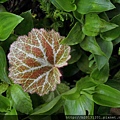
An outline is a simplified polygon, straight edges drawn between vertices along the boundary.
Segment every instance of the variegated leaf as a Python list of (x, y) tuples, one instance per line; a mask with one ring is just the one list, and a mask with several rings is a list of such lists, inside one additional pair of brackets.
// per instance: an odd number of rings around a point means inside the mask
[(53, 30), (47, 32), (47, 31), (43, 29), (37, 30), (39, 29), (32, 29), (32, 31), (27, 35), (29, 36), (22, 36), (18, 37), (17, 41), (16, 41), (12, 44), (10, 48), (10, 52), (8, 55), (8, 57), (10, 65), (9, 72), (9, 76), (14, 82), (15, 83), (21, 84), (23, 88), (26, 92), (32, 93), (36, 93), (35, 92), (41, 96), (48, 93), (50, 91), (54, 91), (56, 87), (57, 86), (55, 85), (60, 83), (60, 78), (61, 74), (58, 68), (63, 66), (68, 64), (67, 63), (66, 61), (69, 60), (70, 56), (70, 48), (69, 46), (61, 45), (58, 43), (65, 37), (60, 36), (58, 32), (56, 32)]

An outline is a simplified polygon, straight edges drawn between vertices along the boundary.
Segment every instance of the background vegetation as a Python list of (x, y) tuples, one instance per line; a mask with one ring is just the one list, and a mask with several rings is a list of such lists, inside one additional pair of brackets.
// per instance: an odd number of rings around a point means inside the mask
[[(8, 120), (28, 119), (34, 120), (41, 119), (53, 120), (65, 119), (65, 115), (109, 115), (113, 114), (110, 112), (111, 108), (120, 108), (120, 98), (119, 100), (120, 92), (120, 70), (119, 72), (120, 64), (120, 24), (120, 0), (0, 0), (0, 115), (1, 113), (0, 120), (7, 120), (9, 115), (13, 115)], [(16, 40), (18, 36), (22, 35), (26, 35), (30, 32), (32, 28), (44, 28), (47, 30), (53, 29), (58, 32), (65, 37), (60, 44), (67, 45), (71, 46), (71, 58), (68, 62), (68, 65), (60, 69), (61, 73), (62, 73), (61, 82), (57, 87), (55, 91), (41, 97), (36, 94), (31, 94), (25, 93), (20, 85), (14, 84), (11, 81), (8, 76), (9, 72), (8, 70), (9, 66), (7, 56), (9, 52), (9, 48), (12, 43)]]

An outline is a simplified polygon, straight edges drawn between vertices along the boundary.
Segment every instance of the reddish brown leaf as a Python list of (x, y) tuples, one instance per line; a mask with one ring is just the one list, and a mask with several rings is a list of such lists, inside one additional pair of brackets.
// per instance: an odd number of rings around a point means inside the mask
[(43, 29), (37, 30), (39, 29), (32, 29), (32, 31), (27, 35), (29, 36), (22, 36), (18, 37), (17, 41), (16, 41), (12, 44), (10, 48), (10, 52), (8, 55), (9, 62), (11, 66), (9, 69), (9, 76), (14, 82), (15, 83), (21, 84), (24, 90), (31, 93), (35, 93), (35, 92), (41, 96), (48, 93), (50, 91), (54, 91), (56, 87), (57, 86), (55, 85), (60, 83), (60, 78), (61, 74), (58, 68), (63, 66), (68, 64), (67, 63), (66, 61), (70, 58), (70, 48), (69, 46), (61, 45), (58, 43), (65, 37), (60, 36), (58, 32), (56, 32), (53, 30), (47, 32), (47, 31)]

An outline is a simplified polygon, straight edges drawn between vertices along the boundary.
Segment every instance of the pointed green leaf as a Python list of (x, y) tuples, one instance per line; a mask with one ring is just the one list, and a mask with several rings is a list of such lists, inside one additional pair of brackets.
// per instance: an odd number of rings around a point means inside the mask
[(119, 97), (120, 95), (120, 91), (117, 90), (107, 85), (102, 84), (98, 86), (95, 88), (95, 93), (93, 94), (93, 98), (94, 102), (98, 104), (103, 106), (114, 107), (120, 107), (120, 101)]
[(12, 100), (13, 101), (13, 105), (16, 109), (17, 110), (23, 113), (26, 113), (27, 114), (32, 111), (32, 102), (29, 95), (27, 94), (29, 93), (25, 93), (21, 87), (22, 86), (20, 86), (16, 84), (12, 84), (9, 88), (8, 91), (8, 95)]
[(20, 13), (20, 16), (25, 19), (15, 28), (15, 33), (19, 35), (29, 34), (27, 33), (30, 32), (33, 27), (33, 21), (31, 11), (30, 10), (25, 12), (24, 11), (21, 15)]
[(0, 12), (0, 24), (1, 22), (0, 27), (0, 41), (3, 41), (8, 38), (11, 33), (16, 26), (23, 20), (23, 18), (17, 15), (7, 12)]
[(5, 2), (9, 0), (0, 0), (0, 3), (4, 3)]
[(74, 3), (75, 0), (65, 0), (67, 1), (61, 0), (50, 0), (53, 5), (59, 9), (69, 12), (77, 10), (76, 9), (76, 5)]
[(94, 105), (93, 101), (92, 101), (85, 96), (86, 95), (81, 95), (78, 99), (72, 100), (66, 99), (64, 105), (65, 116), (66, 115), (86, 115), (86, 111), (88, 111), (88, 115), (93, 115), (94, 107)]
[(0, 96), (0, 112), (6, 112), (10, 110), (10, 100), (8, 98), (1, 95)]
[(105, 32), (101, 34), (101, 38), (107, 41), (111, 41), (114, 40), (120, 36), (120, 33), (117, 31), (120, 31), (120, 22), (119, 23), (120, 18), (120, 14), (117, 15), (109, 22), (114, 23), (117, 25), (119, 25), (119, 27), (113, 29), (109, 31)]
[(82, 14), (86, 14), (92, 12), (101, 12), (110, 10), (115, 8), (115, 6), (109, 1), (111, 0), (89, 0), (91, 1), (85, 0), (77, 0), (76, 4), (77, 6), (77, 11)]
[(57, 96), (57, 97), (53, 99), (53, 100), (48, 103), (45, 104), (41, 106), (40, 105), (40, 109), (39, 107), (35, 109), (31, 115), (38, 115), (43, 114), (47, 112), (53, 108), (57, 103), (60, 99), (61, 97), (62, 96)]
[(109, 74), (109, 64), (107, 63), (108, 64), (104, 65), (105, 66), (101, 69), (100, 70), (96, 68), (96, 69), (93, 70), (90, 76), (93, 78), (96, 83), (104, 83), (108, 80)]
[(6, 57), (3, 49), (2, 48), (1, 46), (0, 49), (0, 78), (2, 81), (10, 84), (11, 82), (7, 75), (6, 66), (7, 65), (6, 61)]
[(82, 32), (82, 29), (80, 23), (76, 22), (75, 24), (69, 33), (66, 38), (61, 41), (61, 44), (74, 45), (79, 43), (83, 40), (85, 36)]
[(109, 58), (110, 58), (113, 51), (113, 43), (110, 41), (105, 41), (101, 39), (98, 39), (97, 41), (101, 49), (105, 54), (105, 56), (101, 55), (103, 56), (95, 55), (94, 56), (95, 60), (97, 64), (97, 68), (100, 70), (107, 62), (108, 64)]
[(83, 49), (86, 51), (93, 53), (91, 54), (101, 55), (105, 55), (102, 51), (100, 47), (96, 41), (95, 37), (87, 37), (84, 39), (85, 40), (81, 42), (80, 45), (82, 48)]

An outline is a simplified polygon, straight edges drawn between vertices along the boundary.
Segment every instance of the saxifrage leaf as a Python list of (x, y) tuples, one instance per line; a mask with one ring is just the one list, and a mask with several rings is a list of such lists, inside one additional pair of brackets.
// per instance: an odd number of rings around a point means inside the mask
[(65, 37), (60, 36), (59, 33), (58, 33), (53, 30), (47, 32), (47, 31), (43, 29), (37, 30), (39, 29), (32, 29), (32, 31), (27, 35), (29, 36), (20, 36), (17, 40), (17, 41), (12, 44), (10, 50), (10, 52), (8, 56), (9, 62), (11, 66), (9, 69), (10, 73), (9, 72), (9, 76), (14, 82), (15, 83), (21, 84), (24, 90), (31, 93), (35, 93), (35, 92), (41, 96), (48, 93), (50, 91), (54, 91), (56, 87), (57, 86), (55, 85), (60, 83), (60, 78), (61, 74), (58, 68), (63, 66), (68, 64), (67, 63), (66, 61), (69, 60), (70, 56), (70, 47), (65, 45), (60, 45), (59, 42)]

